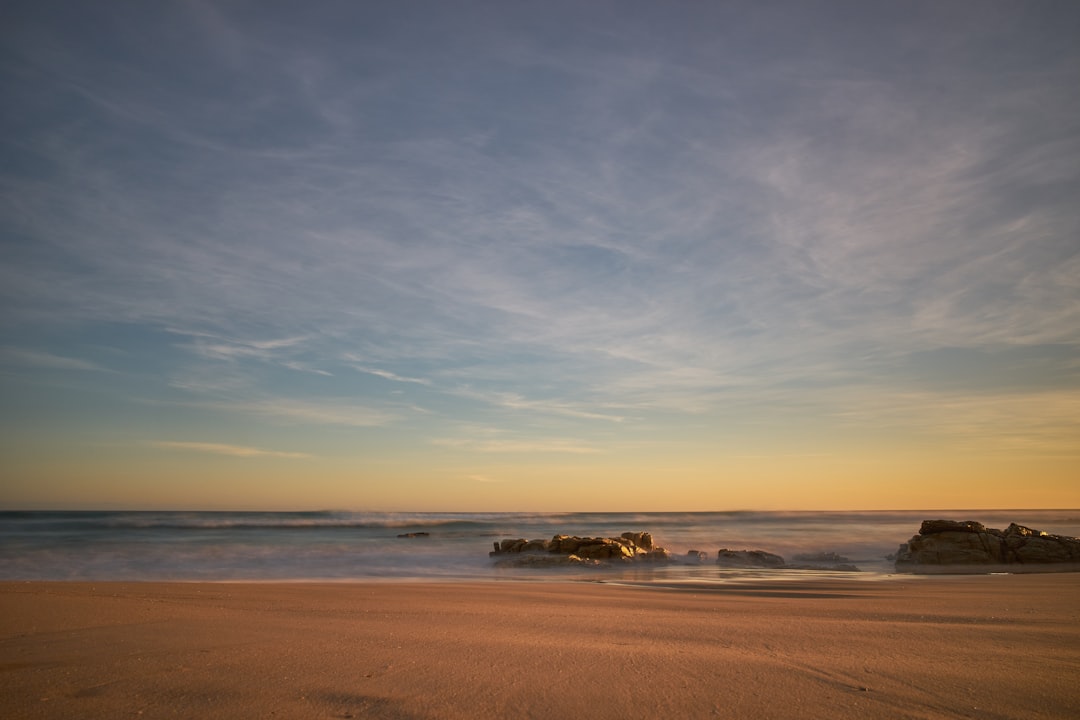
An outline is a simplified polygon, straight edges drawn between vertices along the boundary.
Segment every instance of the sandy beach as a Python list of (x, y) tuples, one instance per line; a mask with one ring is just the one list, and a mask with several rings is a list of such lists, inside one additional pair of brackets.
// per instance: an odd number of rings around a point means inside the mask
[(243, 717), (322, 718), (1075, 718), (1080, 714), (1080, 574), (891, 579), (875, 582), (825, 580), (664, 588), (592, 583), (486, 582), (475, 583), (207, 584), (6, 582), (0, 585), (0, 705), (6, 718)]

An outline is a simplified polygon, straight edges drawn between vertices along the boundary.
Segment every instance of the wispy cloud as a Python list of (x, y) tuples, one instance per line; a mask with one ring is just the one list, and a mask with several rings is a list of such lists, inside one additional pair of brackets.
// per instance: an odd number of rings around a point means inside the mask
[(589, 454), (599, 453), (601, 450), (575, 439), (543, 438), (524, 440), (519, 439), (477, 438), (435, 438), (431, 443), (443, 447), (482, 453), (525, 453), (546, 454), (550, 453)]
[(180, 441), (155, 441), (150, 444), (158, 449), (187, 451), (237, 457), (265, 457), (289, 459), (303, 459), (310, 458), (310, 455), (303, 453), (278, 451), (219, 443)]
[[(138, 390), (207, 414), (304, 426), (394, 427), (469, 452), (595, 452), (601, 438), (651, 426), (781, 418), (791, 409), (842, 426), (853, 419), (926, 428), (955, 440), (969, 411), (971, 436), (1005, 437), (982, 400), (906, 372), (912, 358), (948, 347), (987, 353), (1022, 346), (1015, 373), (1036, 377), (1052, 354), (1080, 347), (1080, 214), (1074, 201), (1080, 174), (1080, 85), (1071, 10), (1011, 6), (974, 14), (943, 4), (913, 14), (878, 5), (858, 12), (749, 3), (690, 4), (664, 13), (622, 11), (606, 4), (544, 8), (520, 4), (460, 11), (433, 4), (421, 19), (360, 4), (339, 7), (333, 24), (283, 8), (256, 12), (245, 4), (179, 4), (88, 35), (28, 6), (2, 72), (6, 104), (24, 110), (0, 165), (0, 297), (14, 346), (48, 346), (57, 354), (5, 350), (3, 361), (46, 369), (99, 370), (64, 339), (76, 326), (142, 352)], [(506, 426), (512, 434), (457, 440), (463, 421)], [(1046, 401), (1039, 383), (1021, 383), (1016, 397)], [(1016, 400), (1031, 428), (1039, 424), (1030, 404)], [(1055, 413), (1052, 425), (1067, 435), (1067, 413)], [(1067, 387), (1079, 371), (1064, 369), (1054, 376)]]
[(497, 407), (546, 415), (554, 415), (589, 420), (598, 420), (619, 423), (627, 419), (625, 415), (594, 410), (586, 403), (577, 403), (566, 400), (529, 399), (515, 392), (480, 391), (467, 387), (457, 387), (446, 391), (449, 394), (476, 400)]
[(360, 372), (372, 375), (396, 382), (417, 384), (424, 385), (431, 385), (431, 381), (427, 379), (402, 376), (389, 371), (366, 367), (354, 365), (353, 368)]
[(249, 358), (271, 361), (279, 361), (282, 356), (280, 351), (293, 349), (310, 339), (303, 336), (297, 337), (277, 338), (265, 340), (244, 340), (227, 338), (209, 333), (196, 331), (181, 331), (170, 327), (168, 331), (175, 334), (188, 336), (192, 338), (189, 348), (201, 356), (213, 359), (230, 360)]
[(51, 353), (20, 348), (5, 347), (0, 349), (0, 362), (4, 362), (38, 368), (58, 370), (69, 370), (99, 372), (113, 372), (112, 370), (92, 362), (77, 358), (57, 355)]
[(274, 418), (293, 422), (361, 427), (374, 427), (388, 424), (395, 421), (397, 416), (393, 413), (368, 406), (330, 401), (299, 400), (278, 398), (258, 400), (242, 401), (234, 403), (219, 403), (215, 405), (218, 409), (246, 414), (257, 417)]
[(310, 367), (304, 363), (293, 361), (284, 361), (280, 363), (283, 367), (300, 372), (309, 373), (319, 375), (326, 377), (333, 377), (333, 373), (317, 368)]

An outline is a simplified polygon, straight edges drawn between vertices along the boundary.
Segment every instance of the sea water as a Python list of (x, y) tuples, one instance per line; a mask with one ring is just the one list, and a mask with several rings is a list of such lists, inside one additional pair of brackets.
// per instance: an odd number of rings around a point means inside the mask
[[(175, 581), (547, 580), (551, 579), (650, 582), (729, 582), (756, 576), (774, 578), (836, 574), (836, 570), (733, 570), (715, 565), (718, 549), (760, 549), (783, 556), (790, 563), (799, 563), (798, 556), (836, 553), (860, 569), (844, 576), (873, 580), (893, 573), (890, 555), (917, 531), (923, 519), (975, 520), (1000, 529), (1013, 522), (1056, 534), (1080, 536), (1080, 510), (928, 510), (884, 512), (653, 512), (631, 513), (387, 513), (334, 511), (304, 512), (46, 511), (0, 512), (0, 580)], [(495, 541), (505, 538), (548, 538), (557, 533), (586, 536), (617, 536), (626, 531), (648, 531), (677, 558), (693, 549), (707, 553), (702, 564), (635, 565), (596, 570), (577, 568), (558, 569), (498, 568), (489, 554)]]

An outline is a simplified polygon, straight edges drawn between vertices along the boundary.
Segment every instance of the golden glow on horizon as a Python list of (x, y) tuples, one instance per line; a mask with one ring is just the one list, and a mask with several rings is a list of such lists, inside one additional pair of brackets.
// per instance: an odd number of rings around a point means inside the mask
[(286, 460), (272, 457), (158, 452), (146, 447), (127, 452), (120, 448), (101, 448), (90, 456), (80, 451), (44, 458), (17, 452), (9, 455), (4, 508), (365, 509), (399, 511), (501, 511), (830, 510), (969, 508), (1080, 508), (1075, 457), (943, 457), (911, 451), (776, 456), (682, 457), (630, 452), (626, 458), (600, 457), (494, 457), (434, 465), (389, 457)]

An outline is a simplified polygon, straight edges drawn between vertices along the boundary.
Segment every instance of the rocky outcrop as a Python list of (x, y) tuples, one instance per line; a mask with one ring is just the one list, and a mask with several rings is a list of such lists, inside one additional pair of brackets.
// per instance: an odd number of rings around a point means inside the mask
[(672, 556), (666, 549), (654, 546), (651, 534), (647, 532), (623, 532), (620, 537), (583, 537), (558, 534), (549, 540), (504, 539), (494, 543), (494, 550), (488, 554), (496, 559), (496, 567), (548, 567), (564, 565), (598, 566), (613, 563), (648, 562), (669, 562)]
[(724, 567), (749, 568), (779, 568), (785, 565), (784, 558), (780, 556), (760, 550), (730, 550), (725, 548), (718, 551), (717, 563)]
[(599, 560), (583, 558), (574, 554), (567, 555), (551, 554), (522, 553), (500, 559), (495, 562), (495, 567), (511, 567), (544, 568), (573, 566), (592, 567), (599, 567), (604, 564)]
[[(708, 559), (708, 552), (692, 549), (684, 555), (676, 557), (666, 549), (655, 545), (651, 534), (647, 532), (624, 532), (618, 537), (586, 537), (558, 534), (549, 539), (509, 538), (494, 542), (494, 548), (489, 554), (495, 561), (495, 567), (518, 567), (541, 568), (565, 566), (598, 567), (634, 563), (652, 563), (686, 565), (700, 565)], [(822, 562), (807, 564), (787, 564), (781, 556), (760, 550), (738, 550), (720, 549), (717, 556), (717, 564), (726, 568), (758, 568), (857, 571), (855, 565), (835, 563), (846, 559), (833, 553), (813, 558)]]
[(797, 556), (796, 559), (804, 561), (789, 565), (782, 556), (760, 550), (738, 550), (720, 549), (718, 553), (717, 565), (727, 568), (762, 568), (788, 570), (808, 570), (850, 572), (858, 572), (859, 568), (852, 564), (850, 560), (834, 553), (820, 553), (815, 555)]
[(950, 572), (986, 572), (999, 568), (1017, 572), (1080, 571), (1080, 538), (1054, 535), (1013, 523), (1004, 530), (989, 528), (980, 523), (972, 521), (928, 520), (922, 523), (919, 533), (899, 548), (895, 561), (896, 571), (919, 573)]

